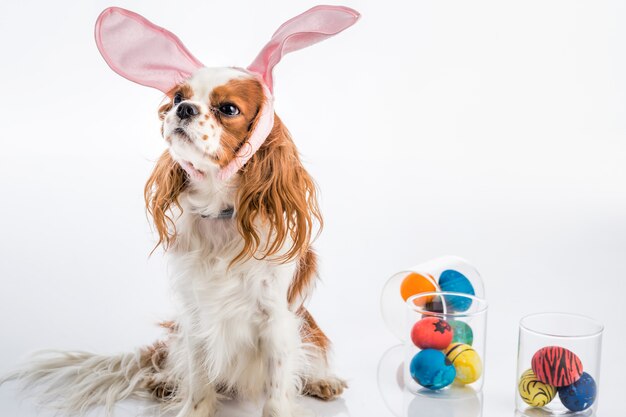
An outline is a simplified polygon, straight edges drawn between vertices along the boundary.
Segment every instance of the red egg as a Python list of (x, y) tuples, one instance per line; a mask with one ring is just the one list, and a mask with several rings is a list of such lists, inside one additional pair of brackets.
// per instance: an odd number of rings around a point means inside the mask
[(548, 346), (537, 351), (532, 358), (532, 369), (539, 381), (557, 387), (561, 387), (570, 385), (577, 381), (581, 376), (583, 372), (583, 367), (581, 361), (576, 354), (566, 348), (555, 346)]
[(414, 344), (421, 349), (431, 349), (442, 350), (449, 346), (453, 337), (453, 330), (449, 323), (440, 318), (434, 317), (427, 317), (414, 324), (411, 333), (411, 338)]

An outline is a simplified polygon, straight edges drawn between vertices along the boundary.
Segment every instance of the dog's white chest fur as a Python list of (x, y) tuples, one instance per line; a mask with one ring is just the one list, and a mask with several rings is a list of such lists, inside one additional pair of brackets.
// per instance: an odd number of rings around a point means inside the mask
[[(173, 353), (173, 359), (180, 355), (180, 365), (187, 362), (182, 356), (195, 355), (195, 363), (202, 364), (202, 368), (194, 371), (204, 374), (210, 383), (224, 385), (248, 396), (256, 396), (264, 390), (269, 365), (266, 351), (268, 347), (263, 345), (277, 333), (298, 334), (299, 320), (288, 308), (287, 293), (295, 272), (296, 263), (279, 264), (266, 260), (250, 259), (233, 265), (229, 265), (242, 248), (242, 240), (232, 220), (206, 219), (193, 212), (195, 208), (183, 206), (184, 213), (177, 221), (177, 242), (170, 261), (170, 270), (179, 305), (181, 331), (176, 344), (179, 349)], [(285, 340), (283, 348), (292, 351), (300, 349), (295, 341)], [(182, 201), (183, 205), (197, 203), (197, 196), (189, 196)]]

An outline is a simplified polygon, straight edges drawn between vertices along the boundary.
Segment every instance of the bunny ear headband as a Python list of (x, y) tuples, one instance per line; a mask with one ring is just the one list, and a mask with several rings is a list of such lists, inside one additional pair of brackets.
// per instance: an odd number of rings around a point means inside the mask
[[(104, 10), (97, 19), (95, 29), (95, 38), (98, 49), (109, 66), (118, 74), (138, 84), (155, 88), (166, 93), (189, 77), (197, 70), (203, 66), (186, 48), (174, 34), (152, 23), (136, 13), (118, 7), (111, 7)], [(268, 137), (274, 124), (273, 101), (273, 69), (280, 61), (284, 55), (312, 45), (335, 35), (353, 25), (360, 17), (359, 13), (350, 8), (338, 6), (316, 6), (282, 24), (247, 69), (250, 73), (256, 74), (264, 87), (266, 98), (258, 123), (247, 142), (241, 147), (233, 161), (219, 171), (219, 178), (226, 181), (245, 164)]]

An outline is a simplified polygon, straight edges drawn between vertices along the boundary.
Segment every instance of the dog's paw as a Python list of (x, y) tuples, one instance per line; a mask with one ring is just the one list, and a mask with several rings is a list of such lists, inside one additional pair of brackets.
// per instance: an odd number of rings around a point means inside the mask
[(187, 407), (183, 407), (178, 413), (175, 417), (214, 417), (216, 413), (216, 405), (215, 401), (208, 397), (205, 397), (192, 404), (187, 404)]
[(333, 376), (330, 376), (322, 379), (314, 379), (306, 381), (303, 390), (304, 395), (315, 397), (327, 401), (332, 400), (340, 396), (347, 387), (347, 383), (343, 380)]

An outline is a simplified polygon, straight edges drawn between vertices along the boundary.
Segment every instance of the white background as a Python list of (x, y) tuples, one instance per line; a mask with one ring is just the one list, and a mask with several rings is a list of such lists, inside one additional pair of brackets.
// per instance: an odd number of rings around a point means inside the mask
[[(599, 416), (616, 417), (623, 414), (626, 242), (626, 1), (398, 1), (347, 1), (364, 15), (357, 25), (334, 39), (287, 57), (276, 70), (277, 111), (291, 131), (321, 190), (326, 229), (316, 244), (322, 258), (323, 282), (309, 307), (335, 343), (337, 369), (352, 385), (342, 400), (328, 405), (310, 401), (321, 416), (390, 416), (378, 392), (375, 369), (384, 351), (396, 342), (383, 326), (378, 307), (381, 286), (393, 272), (445, 253), (469, 258), (484, 276), (490, 307), (484, 417), (513, 416), (517, 321), (526, 313), (555, 310), (589, 314), (606, 324)], [(81, 349), (101, 353), (123, 352), (153, 341), (161, 333), (152, 323), (169, 317), (171, 309), (162, 253), (147, 258), (154, 241), (143, 207), (142, 186), (164, 144), (159, 136), (156, 112), (161, 93), (127, 82), (108, 69), (93, 43), (93, 23), (106, 1), (1, 1), (0, 6), (0, 185), (2, 192), (0, 211), (0, 373), (10, 370), (28, 352), (43, 348)], [(279, 23), (315, 4), (308, 1), (161, 1), (117, 1), (176, 33), (205, 65), (248, 65)], [(0, 416), (32, 416), (36, 410), (30, 401), (19, 403), (10, 387), (0, 389)], [(222, 416), (244, 415), (242, 406), (231, 404)], [(137, 406), (128, 404), (121, 415), (136, 415)]]

